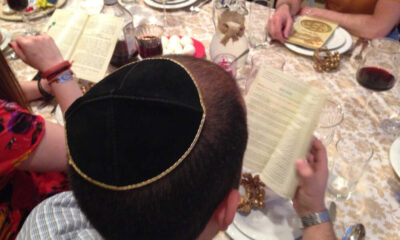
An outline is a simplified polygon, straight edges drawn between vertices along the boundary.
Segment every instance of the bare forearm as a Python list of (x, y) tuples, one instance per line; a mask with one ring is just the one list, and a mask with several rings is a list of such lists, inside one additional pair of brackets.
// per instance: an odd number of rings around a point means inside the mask
[(35, 81), (21, 81), (20, 84), (23, 92), (25, 96), (28, 101), (32, 101), (38, 99), (42, 97), (38, 89), (37, 82)]
[(341, 26), (347, 30), (354, 35), (370, 39), (374, 38), (383, 37), (389, 33), (391, 29), (376, 23), (378, 22), (374, 15), (356, 14), (346, 14), (324, 9), (320, 9), (319, 11), (316, 11), (315, 16), (336, 22)]
[(320, 239), (329, 240), (336, 240), (335, 234), (333, 230), (332, 224), (330, 222), (326, 222), (305, 228), (303, 231), (303, 240), (322, 240)]
[(290, 7), (290, 11), (292, 16), (296, 16), (299, 11), (301, 7), (301, 4), (302, 0), (278, 0), (276, 4), (277, 8), (281, 5), (285, 3), (287, 3)]
[(75, 100), (81, 96), (82, 96), (82, 93), (78, 85), (74, 80), (72, 80), (62, 83), (58, 83), (56, 82), (51, 84), (52, 91), (56, 99), (60, 106), (63, 113), (64, 113)]
[(339, 25), (345, 28), (353, 34), (362, 37), (369, 39), (376, 38), (384, 37), (399, 23), (400, 9), (400, 2), (396, 1), (388, 0), (378, 0), (374, 10), (374, 14), (346, 14), (324, 9), (319, 9), (313, 8), (310, 12), (310, 16), (318, 17), (330, 20), (339, 23)]

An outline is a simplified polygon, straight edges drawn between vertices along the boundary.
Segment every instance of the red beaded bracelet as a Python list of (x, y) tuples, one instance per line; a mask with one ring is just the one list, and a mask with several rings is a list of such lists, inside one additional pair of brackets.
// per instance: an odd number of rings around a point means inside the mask
[(42, 73), (42, 77), (47, 79), (52, 78), (57, 75), (61, 72), (62, 72), (70, 68), (72, 64), (68, 61), (64, 61), (58, 64), (53, 66)]

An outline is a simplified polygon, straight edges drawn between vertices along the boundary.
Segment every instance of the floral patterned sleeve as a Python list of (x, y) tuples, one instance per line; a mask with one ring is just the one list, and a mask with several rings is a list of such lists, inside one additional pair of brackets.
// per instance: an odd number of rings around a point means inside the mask
[(0, 179), (2, 179), (13, 172), (17, 166), (21, 164), (22, 161), (26, 160), (31, 153), (35, 150), (44, 134), (44, 130), (45, 124), (44, 119), (40, 116), (30, 114), (29, 111), (22, 108), (15, 103), (0, 100)]

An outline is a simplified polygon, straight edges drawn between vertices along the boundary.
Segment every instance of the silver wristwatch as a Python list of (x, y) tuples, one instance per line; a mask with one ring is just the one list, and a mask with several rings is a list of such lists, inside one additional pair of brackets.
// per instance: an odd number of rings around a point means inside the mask
[(328, 210), (323, 210), (325, 211), (314, 213), (312, 213), (308, 215), (304, 216), (301, 217), (303, 228), (305, 228), (322, 223), (326, 222), (330, 222), (330, 218), (329, 215)]

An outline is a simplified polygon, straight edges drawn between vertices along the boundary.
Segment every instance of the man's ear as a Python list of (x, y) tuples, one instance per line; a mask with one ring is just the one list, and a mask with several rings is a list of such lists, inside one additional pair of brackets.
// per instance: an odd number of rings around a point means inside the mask
[(215, 211), (212, 218), (217, 224), (220, 230), (226, 230), (227, 228), (232, 222), (234, 218), (240, 198), (240, 195), (237, 189), (232, 189), (228, 194)]

